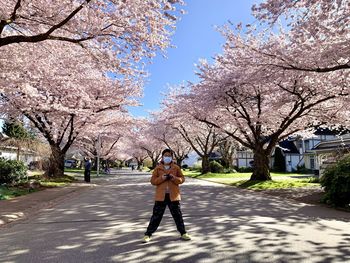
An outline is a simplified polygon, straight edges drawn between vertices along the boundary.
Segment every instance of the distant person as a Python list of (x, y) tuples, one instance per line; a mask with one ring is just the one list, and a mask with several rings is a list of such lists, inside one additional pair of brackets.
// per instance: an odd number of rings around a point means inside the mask
[(153, 213), (143, 240), (146, 243), (150, 241), (152, 235), (157, 229), (162, 219), (166, 206), (168, 206), (176, 224), (178, 230), (183, 240), (191, 240), (191, 237), (186, 232), (181, 210), (180, 207), (180, 200), (181, 200), (179, 187), (185, 180), (180, 167), (173, 163), (173, 152), (169, 149), (165, 149), (162, 153), (162, 161), (154, 170), (151, 179), (151, 184), (156, 186), (155, 201)]
[(107, 163), (104, 168), (105, 175), (106, 174), (110, 174), (110, 169)]
[(91, 166), (91, 160), (89, 158), (85, 157), (84, 160), (85, 161), (84, 164), (84, 178), (85, 182), (89, 183), (90, 182)]

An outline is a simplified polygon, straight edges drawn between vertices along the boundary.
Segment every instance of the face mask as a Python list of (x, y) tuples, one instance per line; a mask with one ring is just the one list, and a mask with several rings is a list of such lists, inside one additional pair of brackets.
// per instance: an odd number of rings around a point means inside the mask
[(163, 160), (165, 164), (170, 164), (172, 161), (172, 157), (163, 157)]

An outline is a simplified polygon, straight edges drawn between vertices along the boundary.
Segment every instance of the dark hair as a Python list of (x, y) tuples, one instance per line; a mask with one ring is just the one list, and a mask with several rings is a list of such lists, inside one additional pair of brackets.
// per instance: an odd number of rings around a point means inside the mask
[(163, 157), (165, 153), (170, 153), (172, 157), (173, 155), (173, 151), (170, 149), (166, 149), (162, 151), (162, 155)]

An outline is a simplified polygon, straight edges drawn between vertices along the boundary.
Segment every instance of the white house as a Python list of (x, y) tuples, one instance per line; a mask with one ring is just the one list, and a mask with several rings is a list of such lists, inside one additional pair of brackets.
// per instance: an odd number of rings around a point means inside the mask
[[(0, 143), (0, 158), (4, 158), (10, 160), (17, 160), (18, 153), (19, 155), (19, 160), (23, 162), (28, 165), (30, 162), (34, 161), (38, 161), (41, 157), (35, 152), (31, 150), (27, 149), (21, 149), (19, 154), (18, 152), (18, 148), (13, 146), (11, 146), (4, 144), (3, 145)], [(8, 139), (9, 137), (4, 134), (0, 132), (0, 142)]]
[(236, 154), (236, 163), (238, 168), (245, 167), (251, 167), (254, 159), (253, 160), (254, 155), (252, 151), (247, 149), (240, 149), (242, 150), (238, 150)]
[[(4, 158), (10, 160), (17, 160), (17, 153), (18, 155), (17, 149), (16, 147), (8, 146), (0, 146), (0, 158)], [(20, 158), (18, 159), (28, 165), (30, 162), (34, 161), (38, 161), (40, 158), (40, 156), (38, 155), (33, 151), (22, 149), (21, 148)]]
[(182, 165), (188, 165), (188, 167), (192, 167), (196, 164), (198, 163), (199, 159), (200, 158), (196, 152), (193, 151), (191, 152), (187, 155), (187, 159), (186, 157), (182, 162)]
[(322, 176), (325, 168), (330, 164), (336, 162), (337, 158), (345, 153), (349, 153), (350, 149), (350, 133), (335, 139), (321, 142), (313, 148), (314, 153), (315, 151), (317, 163), (319, 166), (319, 172), (320, 176)]
[[(297, 136), (289, 138), (279, 143), (279, 147), (280, 147), (285, 158), (286, 171), (290, 172), (297, 169), (298, 166), (302, 166), (304, 165), (306, 169), (313, 170), (319, 170), (319, 163), (316, 156), (314, 149), (319, 143), (326, 141), (334, 140), (336, 137), (336, 133), (327, 129), (320, 129), (315, 132), (313, 136), (309, 138), (302, 138)], [(251, 167), (253, 160), (253, 152), (250, 150), (242, 150), (237, 152), (237, 161), (238, 167)], [(270, 164), (270, 167), (272, 167), (274, 162), (274, 151), (273, 151)]]

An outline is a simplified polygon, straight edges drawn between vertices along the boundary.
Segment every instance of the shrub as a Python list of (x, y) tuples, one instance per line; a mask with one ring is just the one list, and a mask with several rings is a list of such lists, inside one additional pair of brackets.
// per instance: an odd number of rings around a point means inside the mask
[(201, 171), (202, 167), (201, 162), (197, 162), (192, 166), (191, 170), (194, 171)]
[(226, 173), (237, 173), (237, 171), (233, 168), (224, 168), (223, 172)]
[(282, 152), (281, 148), (277, 147), (276, 147), (275, 151), (274, 160), (273, 170), (277, 172), (285, 172), (286, 170), (285, 158)]
[(29, 170), (47, 170), (49, 166), (49, 160), (47, 159), (42, 159), (44, 160), (34, 161), (30, 162), (28, 166), (29, 166)]
[(213, 173), (222, 173), (224, 172), (224, 168), (221, 164), (216, 161), (211, 161), (210, 164), (210, 171)]
[(182, 165), (182, 167), (183, 169), (187, 169), (189, 167), (187, 166), (189, 165), (186, 164)]
[(239, 167), (237, 170), (238, 172), (243, 173), (253, 172), (253, 168), (251, 167)]
[(313, 170), (307, 169), (304, 164), (299, 166), (298, 164), (296, 171), (294, 172), (301, 174), (312, 174), (313, 172)]
[(13, 184), (26, 177), (27, 169), (26, 165), (23, 162), (14, 160), (7, 160), (3, 158), (0, 158), (0, 185), (3, 184)]
[(326, 168), (324, 175), (321, 178), (320, 182), (326, 193), (323, 199), (323, 201), (331, 205), (345, 207), (349, 206), (350, 202), (350, 154), (337, 161), (339, 162)]

